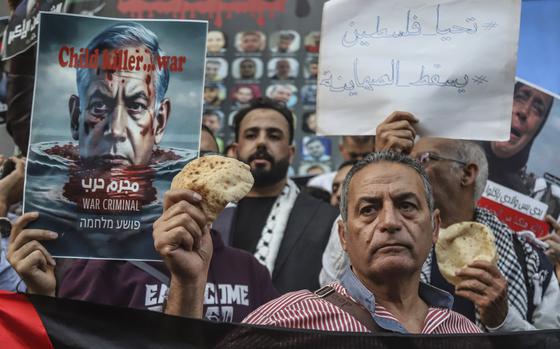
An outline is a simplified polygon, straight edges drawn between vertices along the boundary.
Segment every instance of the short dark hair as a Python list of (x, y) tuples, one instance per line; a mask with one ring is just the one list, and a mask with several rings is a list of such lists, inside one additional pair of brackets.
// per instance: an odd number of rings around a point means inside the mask
[[(216, 146), (216, 148), (219, 152), (219, 145), (216, 138), (214, 134), (210, 128), (203, 124), (201, 124), (201, 132), (207, 132), (212, 138)], [(201, 150), (201, 154), (200, 152), (199, 156), (203, 156), (204, 155), (202, 149)]]
[(266, 97), (260, 97), (252, 100), (249, 106), (238, 111), (234, 117), (234, 122), (235, 138), (236, 142), (239, 141), (239, 137), (240, 125), (242, 121), (247, 114), (253, 110), (258, 109), (270, 109), (274, 110), (278, 112), (285, 118), (288, 123), (289, 127), (289, 143), (292, 144), (294, 136), (294, 120), (292, 112), (287, 107), (284, 103), (275, 101), (270, 98)]

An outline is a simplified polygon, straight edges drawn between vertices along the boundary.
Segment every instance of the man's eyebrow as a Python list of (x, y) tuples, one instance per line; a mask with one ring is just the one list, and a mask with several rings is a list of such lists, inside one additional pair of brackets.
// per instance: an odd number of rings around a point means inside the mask
[(140, 98), (147, 100), (150, 100), (144, 91), (140, 91), (135, 93), (134, 93), (130, 95), (125, 96), (125, 99), (130, 100), (134, 100)]
[(270, 132), (281, 132), (283, 135), (284, 131), (282, 129), (275, 127), (269, 127), (265, 129), (267, 130), (265, 131)]
[[(98, 86), (93, 93), (89, 96), (89, 100), (93, 99), (94, 98), (98, 98), (104, 100), (112, 100), (113, 98), (114, 97), (110, 94), (106, 93), (100, 89)], [(108, 90), (107, 92), (109, 92)]]
[(383, 200), (381, 195), (379, 196), (363, 196), (358, 199), (358, 204), (365, 203), (377, 203)]
[(392, 195), (393, 200), (398, 201), (402, 201), (406, 200), (411, 199), (415, 200), (416, 202), (420, 202), (420, 199), (416, 193), (410, 192), (401, 192), (403, 193), (398, 193), (394, 195)]

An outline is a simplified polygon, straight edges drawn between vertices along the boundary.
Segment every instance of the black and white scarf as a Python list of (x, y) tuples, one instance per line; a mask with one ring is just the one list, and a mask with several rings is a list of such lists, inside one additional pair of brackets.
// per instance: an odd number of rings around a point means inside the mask
[[(508, 282), (508, 301), (509, 307), (513, 307), (526, 321), (528, 314), (528, 292), (524, 277), (523, 269), (520, 264), (513, 243), (513, 239), (518, 239), (521, 243), (523, 247), (529, 280), (533, 280), (535, 275), (539, 275), (539, 269), (540, 259), (535, 249), (527, 242), (523, 239), (519, 239), (517, 235), (505, 224), (500, 221), (494, 214), (487, 210), (482, 208), (476, 208), (474, 220), (487, 226), (494, 232), (498, 258), (498, 267)], [(422, 281), (429, 283), (431, 270), (432, 256), (431, 253), (423, 266), (421, 276)], [(485, 328), (481, 322), (479, 313), (476, 311), (476, 322), (479, 327)]]
[(293, 206), (300, 191), (295, 182), (288, 178), (287, 182), (281, 193), (277, 198), (273, 205), (261, 234), (261, 238), (258, 242), (254, 255), (259, 262), (266, 266), (272, 275), (274, 266), (282, 240), (284, 236), (284, 232)]

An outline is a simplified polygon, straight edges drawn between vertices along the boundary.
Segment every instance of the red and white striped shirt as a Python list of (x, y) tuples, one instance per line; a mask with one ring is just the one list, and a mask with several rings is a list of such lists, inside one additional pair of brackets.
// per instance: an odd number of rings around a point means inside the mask
[[(263, 305), (247, 316), (242, 322), (257, 325), (263, 325), (302, 329), (310, 329), (328, 331), (359, 332), (371, 332), (351, 315), (333, 304), (307, 290), (288, 293)], [(430, 307), (421, 333), (425, 334), (480, 333), (480, 329), (468, 319), (462, 315), (446, 308)], [(392, 320), (398, 323), (397, 319), (381, 305), (375, 304), (375, 315), (380, 318)], [(337, 282), (330, 285), (343, 295), (351, 298), (345, 288)]]

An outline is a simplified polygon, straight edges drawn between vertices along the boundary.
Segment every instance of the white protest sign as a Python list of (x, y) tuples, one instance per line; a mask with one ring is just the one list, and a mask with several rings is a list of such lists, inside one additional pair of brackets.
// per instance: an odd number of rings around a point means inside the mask
[(492, 140), (508, 140), (511, 126), (512, 96), (514, 85), (520, 15), (520, 0), (390, 0), (331, 0), (324, 5), (320, 57), (320, 74), (318, 80), (318, 127), (320, 133), (330, 135), (356, 135), (375, 134), (375, 127), (395, 110), (411, 112), (420, 119), (418, 130), (420, 135), (465, 139)]

